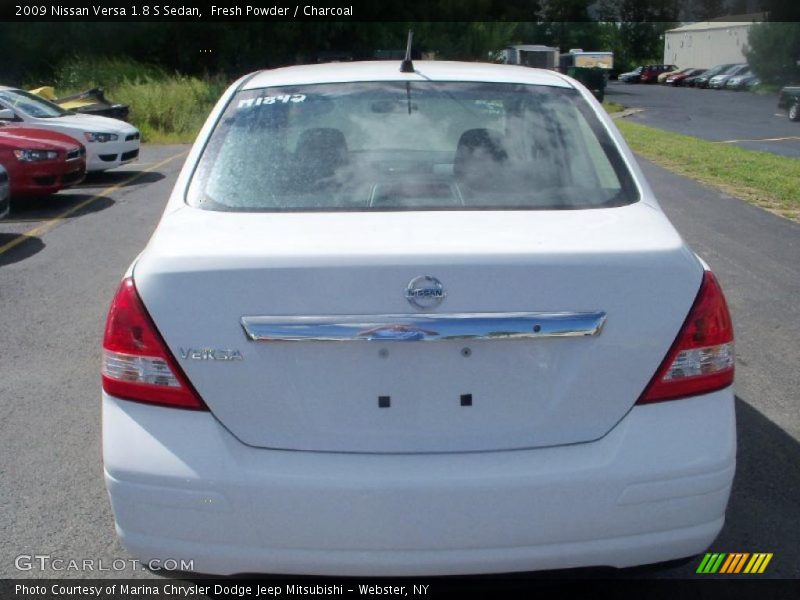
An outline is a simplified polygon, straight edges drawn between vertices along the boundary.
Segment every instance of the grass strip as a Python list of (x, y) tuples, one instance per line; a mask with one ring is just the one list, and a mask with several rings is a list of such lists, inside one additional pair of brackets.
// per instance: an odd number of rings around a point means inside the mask
[(619, 119), (616, 124), (632, 150), (647, 159), (674, 172), (717, 188), (725, 193), (739, 198), (800, 223), (800, 160), (765, 152), (749, 150), (730, 144), (724, 144), (666, 131)]
[(611, 101), (605, 100), (602, 103), (603, 106), (609, 114), (614, 114), (612, 113), (620, 112), (625, 109), (625, 106), (619, 103)]

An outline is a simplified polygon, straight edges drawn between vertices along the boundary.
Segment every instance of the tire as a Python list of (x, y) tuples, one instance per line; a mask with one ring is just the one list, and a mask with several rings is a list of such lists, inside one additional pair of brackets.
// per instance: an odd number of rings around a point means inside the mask
[(789, 109), (788, 116), (791, 121), (800, 121), (800, 101), (796, 101), (791, 105)]

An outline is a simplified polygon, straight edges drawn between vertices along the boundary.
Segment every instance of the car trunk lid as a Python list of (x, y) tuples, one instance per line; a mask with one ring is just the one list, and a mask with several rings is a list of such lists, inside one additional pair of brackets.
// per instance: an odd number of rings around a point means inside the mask
[[(445, 211), (377, 213), (221, 213), (185, 207), (165, 217), (133, 273), (143, 301), (175, 357), (216, 418), (245, 444), (278, 449), (349, 452), (443, 452), (499, 450), (579, 443), (602, 437), (630, 410), (669, 349), (698, 291), (703, 267), (659, 211), (641, 202), (621, 208), (554, 211)], [(414, 306), (407, 297), (409, 282), (427, 276), (440, 281), (445, 295), (437, 305)], [(578, 334), (558, 336), (558, 318), (582, 318)], [(306, 334), (321, 324), (328, 328), (322, 340)]]

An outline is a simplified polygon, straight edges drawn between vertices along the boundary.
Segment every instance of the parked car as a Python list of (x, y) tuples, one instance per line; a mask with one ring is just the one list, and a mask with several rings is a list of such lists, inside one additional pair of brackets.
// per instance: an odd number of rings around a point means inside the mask
[(684, 87), (695, 87), (696, 81), (704, 75), (707, 70), (704, 69), (700, 74), (694, 75), (689, 76), (682, 81), (681, 85)]
[(670, 75), (665, 81), (666, 85), (679, 86), (683, 85), (686, 80), (693, 77), (698, 76), (705, 72), (707, 70), (700, 68), (691, 68), (684, 71)]
[(703, 552), (722, 528), (734, 473), (736, 447), (731, 320), (718, 281), (669, 223), (612, 120), (587, 89), (555, 72), (514, 66), (435, 61), (381, 61), (299, 66), (267, 70), (241, 78), (224, 93), (192, 148), (151, 240), (124, 277), (109, 310), (103, 345), (102, 387), (104, 471), (119, 537), (137, 559), (192, 558), (194, 571), (220, 574), (267, 572), (362, 576), (503, 572), (591, 565), (625, 566), (676, 559)]
[(68, 135), (85, 144), (87, 155), (87, 171), (103, 171), (135, 160), (139, 155), (140, 135), (139, 130), (124, 121), (95, 115), (81, 114), (68, 111), (53, 103), (29, 92), (13, 88), (0, 86), (0, 120), (27, 127), (59, 132)]
[(759, 77), (755, 76), (756, 77), (747, 78), (745, 86), (747, 90), (751, 90), (756, 87), (762, 84), (762, 80)]
[(10, 197), (9, 180), (7, 171), (1, 163), (0, 165), (0, 219), (6, 218), (10, 211)]
[(722, 73), (735, 66), (734, 64), (721, 64), (709, 69), (704, 73), (696, 77), (692, 77), (690, 85), (694, 87), (707, 88), (711, 78)]
[(678, 68), (674, 65), (655, 64), (653, 65), (646, 65), (642, 71), (639, 80), (640, 83), (657, 83), (657, 77), (661, 74), (667, 72), (675, 71)]
[(748, 64), (742, 64), (740, 65), (736, 65), (714, 76), (709, 81), (707, 86), (711, 89), (723, 89), (730, 78), (739, 75), (746, 75), (750, 73)]
[(789, 119), (793, 121), (800, 121), (800, 86), (787, 86), (782, 88), (779, 94), (778, 108), (787, 111)]
[(749, 89), (760, 83), (760, 78), (751, 72), (738, 75), (729, 78), (725, 84), (725, 89), (736, 90)]
[(0, 162), (5, 166), (9, 176), (11, 197), (50, 194), (83, 181), (86, 171), (85, 148), (73, 138), (57, 132), (24, 127), (0, 127)]
[(627, 83), (638, 83), (642, 72), (645, 66), (640, 66), (633, 70), (629, 72), (623, 73), (618, 76), (618, 80)]
[(666, 71), (663, 72), (657, 76), (657, 83), (661, 84), (665, 83), (668, 77), (681, 73), (685, 72), (690, 70), (690, 68), (685, 68), (683, 69), (678, 69)]

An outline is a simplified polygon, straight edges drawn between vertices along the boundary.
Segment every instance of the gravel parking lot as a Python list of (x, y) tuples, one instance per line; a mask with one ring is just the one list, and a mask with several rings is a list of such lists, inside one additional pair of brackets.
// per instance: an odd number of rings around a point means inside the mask
[(612, 81), (607, 88), (607, 99), (630, 108), (640, 108), (644, 110), (627, 118), (640, 123), (683, 134), (690, 135), (718, 142), (735, 144), (745, 148), (800, 158), (800, 123), (790, 122), (785, 114), (777, 110), (777, 96), (724, 90), (702, 89), (645, 84), (628, 84)]
[[(100, 343), (108, 304), (125, 268), (145, 244), (157, 222), (188, 146), (143, 146), (141, 162), (92, 178), (78, 189), (15, 205), (9, 220), (0, 222), (0, 395), (4, 414), (0, 424), (0, 531), (0, 577), (150, 577), (155, 575), (142, 569), (90, 573), (16, 570), (14, 558), (22, 554), (49, 554), (55, 557), (111, 561), (130, 558), (116, 539), (102, 476), (100, 449), (99, 381)], [(800, 577), (800, 547), (797, 543), (800, 519), (800, 431), (799, 394), (800, 334), (800, 226), (642, 161), (643, 168), (668, 214), (689, 243), (715, 270), (728, 295), (737, 333), (737, 407), (740, 446), (738, 468), (726, 526), (712, 549), (721, 552), (774, 552), (766, 577)], [(727, 98), (728, 92), (665, 89), (640, 86), (612, 86), (611, 99), (635, 105), (629, 98), (645, 98), (658, 107), (657, 98)], [(697, 560), (682, 564), (632, 569), (611, 573), (621, 577), (693, 577)], [(786, 128), (787, 119), (774, 121)], [(660, 108), (642, 114), (658, 115)]]

